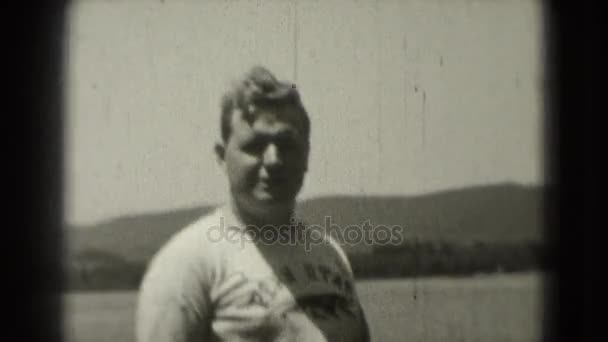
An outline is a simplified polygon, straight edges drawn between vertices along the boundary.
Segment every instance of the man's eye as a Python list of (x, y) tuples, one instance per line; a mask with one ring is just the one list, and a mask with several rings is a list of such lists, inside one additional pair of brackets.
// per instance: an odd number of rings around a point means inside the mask
[(294, 140), (290, 139), (285, 139), (278, 142), (279, 148), (284, 151), (290, 151), (298, 148), (298, 145)]
[(258, 142), (252, 142), (245, 145), (244, 145), (243, 149), (245, 152), (252, 153), (259, 153), (264, 150), (265, 145), (264, 142), (256, 141)]
[(278, 144), (279, 149), (283, 151), (289, 151), (294, 149), (295, 148), (295, 144), (293, 142), (285, 141), (287, 142), (282, 142)]

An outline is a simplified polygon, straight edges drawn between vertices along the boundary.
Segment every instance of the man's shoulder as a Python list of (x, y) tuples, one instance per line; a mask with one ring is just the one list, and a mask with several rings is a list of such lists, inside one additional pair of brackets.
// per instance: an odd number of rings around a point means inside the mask
[(167, 259), (180, 258), (197, 254), (209, 252), (208, 240), (209, 231), (221, 223), (221, 212), (216, 208), (185, 226), (172, 235), (159, 249), (153, 258), (155, 260), (160, 258)]
[(337, 259), (341, 267), (348, 273), (352, 276), (353, 272), (352, 273), (352, 268), (348, 257), (341, 243), (329, 233), (324, 234), (324, 241), (334, 255)]

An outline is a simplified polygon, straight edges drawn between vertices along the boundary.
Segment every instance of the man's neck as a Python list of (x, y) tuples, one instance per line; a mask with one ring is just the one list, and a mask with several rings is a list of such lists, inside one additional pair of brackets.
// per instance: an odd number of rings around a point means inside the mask
[(260, 228), (269, 225), (278, 227), (290, 224), (294, 213), (294, 207), (292, 204), (283, 210), (269, 210), (265, 211), (261, 210), (257, 212), (253, 210), (249, 210), (235, 200), (231, 200), (230, 205), (230, 209), (237, 219), (247, 226), (255, 226)]

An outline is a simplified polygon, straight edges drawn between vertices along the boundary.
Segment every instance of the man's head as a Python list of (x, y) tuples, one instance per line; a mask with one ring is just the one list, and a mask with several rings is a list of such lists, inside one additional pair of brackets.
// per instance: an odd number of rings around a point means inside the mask
[(292, 84), (280, 82), (264, 67), (255, 67), (222, 98), (221, 128), (222, 142), (216, 145), (216, 153), (220, 164), (226, 172), (229, 181), (232, 198), (237, 206), (248, 215), (272, 218), (287, 214), (293, 209), (295, 199), (301, 188), (308, 163), (310, 124), (307, 113), (300, 100), (299, 94)]

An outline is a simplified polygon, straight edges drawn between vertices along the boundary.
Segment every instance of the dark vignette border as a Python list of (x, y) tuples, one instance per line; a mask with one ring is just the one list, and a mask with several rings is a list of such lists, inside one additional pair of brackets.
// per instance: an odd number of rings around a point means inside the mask
[[(12, 132), (12, 138), (5, 140), (5, 147), (13, 158), (5, 158), (5, 169), (16, 172), (6, 179), (16, 196), (3, 196), (9, 202), (9, 209), (5, 214), (15, 220), (10, 224), (5, 223), (3, 229), (9, 240), (3, 239), (5, 248), (10, 249), (7, 259), (12, 262), (11, 273), (3, 276), (4, 294), (10, 304), (6, 313), (10, 318), (5, 324), (5, 333), (21, 341), (62, 341), (62, 318), (61, 291), (63, 287), (62, 265), (63, 177), (63, 115), (64, 97), (63, 68), (63, 40), (68, 1), (56, 0), (26, 2), (24, 7), (3, 5), (3, 37), (9, 38), (3, 41), (2, 56), (10, 58), (2, 65), (14, 79), (2, 82), (9, 87), (8, 99), (14, 106), (4, 108), (4, 117), (12, 121), (4, 129), (5, 136)], [(8, 336), (0, 339), (12, 340)]]
[[(544, 341), (573, 341), (597, 339), (602, 324), (592, 318), (591, 310), (593, 286), (590, 276), (593, 270), (589, 262), (597, 259), (597, 248), (591, 246), (599, 240), (591, 235), (594, 224), (592, 216), (599, 212), (592, 201), (597, 194), (598, 171), (590, 164), (599, 156), (598, 123), (592, 115), (602, 110), (597, 101), (602, 87), (599, 83), (607, 61), (597, 50), (603, 43), (599, 1), (565, 2), (545, 1), (546, 73), (545, 85), (546, 127), (546, 179), (551, 181), (546, 193), (546, 233), (551, 246), (545, 258), (553, 273), (546, 283)], [(63, 44), (69, 1), (65, 0), (29, 2), (30, 8), (4, 11), (14, 20), (6, 31), (16, 43), (4, 45), (17, 52), (16, 59), (4, 65), (15, 73), (15, 82), (5, 83), (19, 94), (9, 98), (16, 105), (11, 113), (24, 113), (16, 119), (25, 119), (16, 126), (18, 135), (7, 147), (16, 151), (18, 175), (23, 177), (20, 182), (10, 182), (19, 187), (15, 199), (24, 212), (8, 212), (19, 221), (17, 225), (5, 225), (10, 239), (4, 243), (14, 248), (8, 257), (16, 262), (6, 282), (11, 311), (12, 322), (9, 326), (23, 341), (62, 341), (62, 310), (60, 293), (63, 286), (61, 265), (63, 196), (63, 103), (64, 99), (63, 66)]]
[(595, 316), (592, 312), (593, 294), (591, 275), (598, 272), (600, 266), (590, 265), (597, 260), (597, 247), (592, 245), (600, 240), (593, 236), (597, 212), (596, 204), (598, 173), (596, 167), (600, 155), (599, 148), (597, 115), (601, 110), (598, 101), (602, 86), (598, 84), (604, 75), (606, 59), (601, 57), (600, 46), (605, 45), (604, 32), (600, 27), (600, 1), (545, 1), (545, 34), (546, 40), (545, 75), (545, 107), (546, 111), (545, 132), (545, 172), (549, 185), (546, 190), (545, 231), (550, 247), (545, 258), (552, 271), (547, 277), (545, 284), (545, 319), (543, 323), (543, 341), (577, 341), (598, 340), (602, 324), (596, 320), (603, 315)]

